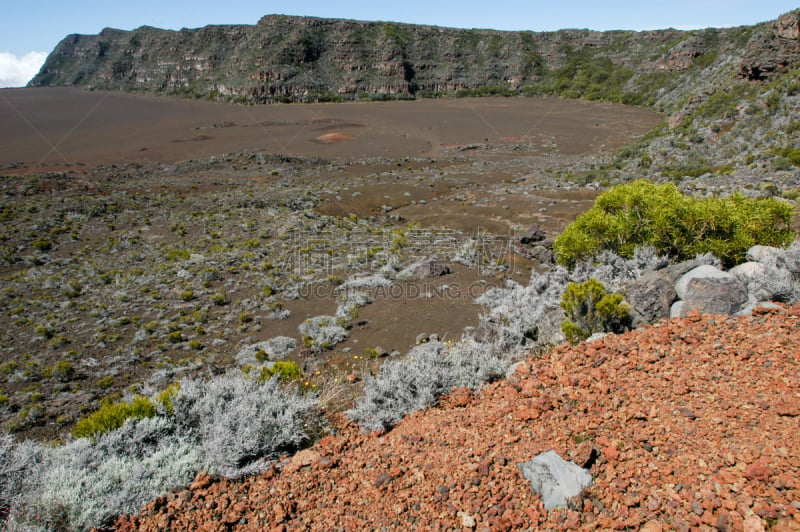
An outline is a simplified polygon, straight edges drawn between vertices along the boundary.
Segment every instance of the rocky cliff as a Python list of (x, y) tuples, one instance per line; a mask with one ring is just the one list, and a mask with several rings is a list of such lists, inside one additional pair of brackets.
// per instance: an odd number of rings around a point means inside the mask
[(200, 29), (173, 31), (144, 27), (131, 31), (105, 29), (98, 35), (69, 35), (57, 46), (30, 85), (76, 85), (101, 89), (137, 90), (242, 102), (309, 101), (365, 98), (408, 98), (461, 92), (465, 94), (556, 93), (567, 96), (655, 105), (679, 84), (680, 72), (705, 69), (723, 60), (729, 74), (757, 80), (797, 63), (800, 56), (800, 16), (796, 10), (777, 21), (746, 27), (683, 32), (671, 29), (649, 32), (568, 30), (546, 33), (456, 29), (440, 27), (271, 15), (263, 17), (256, 25), (208, 26)]

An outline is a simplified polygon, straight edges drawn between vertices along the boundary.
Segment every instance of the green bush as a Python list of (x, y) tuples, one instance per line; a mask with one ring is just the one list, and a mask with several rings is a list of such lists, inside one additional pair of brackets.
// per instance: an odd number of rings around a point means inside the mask
[(172, 415), (174, 414), (173, 398), (176, 396), (180, 389), (180, 382), (175, 382), (166, 388), (156, 396), (156, 401), (162, 405), (167, 413), (167, 414)]
[(588, 259), (604, 250), (610, 250), (626, 258), (632, 257), (634, 248), (647, 245), (654, 247), (658, 253), (676, 260), (684, 260), (701, 253), (713, 253), (728, 267), (743, 261), (748, 248), (756, 244), (779, 246), (786, 244), (793, 239), (794, 234), (790, 227), (794, 209), (788, 203), (775, 199), (749, 199), (738, 193), (726, 198), (695, 199), (683, 195), (674, 184), (659, 185), (646, 180), (638, 180), (631, 183), (614, 187), (599, 196), (591, 209), (579, 217), (556, 238), (554, 246), (559, 264), (572, 267), (579, 261)]
[(170, 343), (178, 343), (182, 342), (184, 338), (183, 337), (182, 333), (179, 331), (174, 331), (170, 333), (169, 332), (168, 337), (167, 337)]
[(37, 238), (32, 242), (32, 246), (38, 251), (49, 251), (52, 247), (52, 243), (45, 239), (41, 238)]
[(45, 369), (42, 375), (48, 378), (56, 378), (62, 381), (66, 381), (72, 378), (75, 372), (73, 365), (68, 360), (62, 360)]
[(102, 377), (96, 381), (96, 385), (101, 388), (109, 388), (114, 385), (114, 380), (113, 376), (109, 375)]
[(156, 416), (156, 406), (148, 398), (141, 396), (136, 396), (131, 403), (122, 402), (106, 402), (96, 411), (87, 417), (78, 421), (72, 429), (72, 434), (77, 438), (90, 438), (94, 439), (107, 432), (120, 428), (128, 418), (141, 419)]
[(264, 366), (257, 380), (260, 382), (266, 382), (273, 376), (277, 376), (281, 381), (286, 382), (296, 381), (303, 378), (303, 373), (298, 364), (292, 361), (277, 361), (270, 367)]
[(618, 294), (607, 293), (605, 286), (593, 277), (583, 283), (570, 283), (562, 295), (560, 305), (568, 319), (562, 323), (562, 330), (567, 340), (573, 344), (583, 341), (596, 332), (622, 332), (630, 327), (630, 307), (624, 303), (622, 295)]
[(773, 150), (773, 152), (780, 157), (786, 158), (792, 165), (796, 166), (800, 166), (800, 148), (784, 147), (785, 148)]

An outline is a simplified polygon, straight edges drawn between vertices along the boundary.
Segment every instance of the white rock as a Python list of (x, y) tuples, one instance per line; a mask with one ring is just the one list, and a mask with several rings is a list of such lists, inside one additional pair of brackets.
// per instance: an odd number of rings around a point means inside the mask
[(565, 460), (555, 452), (551, 450), (537, 456), (533, 459), (519, 466), (525, 478), (530, 481), (533, 491), (540, 495), (546, 509), (552, 509), (558, 507), (565, 506), (570, 498), (580, 495), (583, 490), (592, 485), (592, 476), (587, 470), (570, 461)]
[(469, 514), (465, 512), (461, 511), (462, 512), (458, 512), (458, 515), (461, 519), (463, 527), (471, 529), (475, 528), (476, 522), (474, 518)]
[(674, 318), (683, 317), (684, 311), (686, 305), (684, 301), (679, 300), (672, 304), (670, 311), (670, 318)]
[(601, 332), (596, 332), (590, 336), (584, 341), (587, 343), (591, 343), (599, 340), (607, 336), (608, 336), (609, 333)]
[(776, 247), (757, 245), (750, 248), (746, 253), (746, 257), (749, 261), (753, 261), (760, 262), (769, 255), (777, 253), (779, 251)]
[(763, 273), (765, 266), (759, 262), (750, 261), (740, 264), (729, 270), (729, 273), (738, 277), (742, 277), (748, 279), (752, 278), (759, 274)]

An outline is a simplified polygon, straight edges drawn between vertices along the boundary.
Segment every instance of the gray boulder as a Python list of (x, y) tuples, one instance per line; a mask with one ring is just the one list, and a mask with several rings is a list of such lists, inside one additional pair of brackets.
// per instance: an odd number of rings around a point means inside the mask
[(542, 245), (535, 245), (526, 249), (519, 250), (525, 257), (531, 260), (536, 260), (542, 264), (555, 264), (555, 256), (553, 250)]
[(700, 266), (709, 264), (708, 260), (698, 259), (695, 259), (686, 261), (668, 266), (658, 271), (662, 271), (670, 280), (674, 284), (686, 273)]
[(734, 315), (737, 316), (743, 316), (752, 315), (753, 310), (757, 307), (762, 307), (770, 309), (780, 309), (784, 307), (776, 303), (769, 301), (758, 301), (749, 303), (743, 308)]
[(694, 279), (705, 278), (723, 278), (732, 277), (731, 275), (712, 265), (701, 265), (685, 273), (676, 283), (674, 287), (678, 297), (685, 300), (687, 293), (689, 283)]
[(540, 495), (546, 510), (566, 506), (568, 500), (581, 494), (584, 489), (592, 486), (592, 476), (587, 470), (570, 461), (565, 460), (553, 450), (541, 454), (519, 466), (524, 477), (529, 481), (534, 492)]
[(520, 238), (520, 243), (530, 245), (543, 241), (546, 237), (546, 233), (537, 225), (532, 225)]
[(643, 323), (652, 323), (660, 319), (668, 317), (670, 312), (670, 307), (677, 297), (671, 273), (664, 270), (658, 270), (647, 272), (629, 285), (625, 292), (626, 300), (636, 312)]
[(689, 281), (686, 291), (684, 313), (694, 310), (698, 310), (702, 313), (721, 314), (735, 314), (748, 302), (748, 293), (746, 285), (734, 276), (726, 273), (726, 276), (700, 277), (694, 278)]

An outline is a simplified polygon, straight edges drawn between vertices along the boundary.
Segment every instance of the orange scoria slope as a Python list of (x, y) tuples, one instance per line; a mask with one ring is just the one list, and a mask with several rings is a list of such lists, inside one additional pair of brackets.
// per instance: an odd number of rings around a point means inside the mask
[[(201, 473), (188, 488), (179, 489), (146, 505), (139, 516), (121, 518), (116, 525), (121, 530), (552, 530), (556, 529), (735, 530), (800, 530), (800, 306), (777, 310), (758, 309), (753, 317), (691, 316), (574, 347), (561, 345), (542, 357), (526, 360), (508, 380), (493, 383), (474, 395), (468, 390), (456, 390), (437, 407), (411, 415), (385, 435), (365, 435), (342, 420), (338, 432), (261, 475), (237, 480), (214, 478)], [(595, 484), (571, 508), (546, 512), (517, 466), (548, 449), (590, 465)]]

